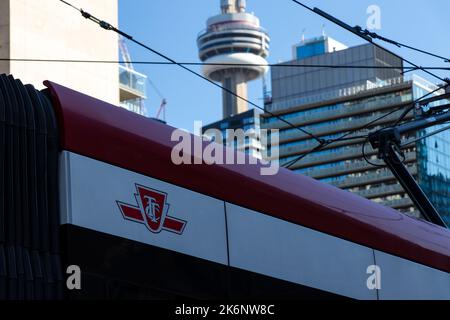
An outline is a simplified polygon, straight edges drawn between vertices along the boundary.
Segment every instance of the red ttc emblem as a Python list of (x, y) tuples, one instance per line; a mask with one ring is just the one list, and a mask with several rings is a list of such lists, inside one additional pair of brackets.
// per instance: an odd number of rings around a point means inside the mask
[(122, 214), (125, 219), (145, 224), (150, 231), (154, 233), (158, 233), (164, 230), (176, 233), (181, 235), (182, 234), (187, 223), (186, 221), (169, 216), (168, 213), (170, 206), (166, 201), (167, 199), (167, 193), (166, 193), (136, 184), (137, 193), (135, 195), (137, 206), (128, 204), (118, 201), (117, 202)]

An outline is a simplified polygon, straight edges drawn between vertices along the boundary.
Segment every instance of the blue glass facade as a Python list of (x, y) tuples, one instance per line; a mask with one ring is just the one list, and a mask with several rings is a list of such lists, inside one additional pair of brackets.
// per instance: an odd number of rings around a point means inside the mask
[[(421, 186), (445, 221), (450, 227), (450, 129), (417, 142), (418, 166), (419, 172), (418, 179)], [(438, 126), (433, 127), (423, 130), (419, 133), (418, 137), (426, 135), (444, 127), (448, 126), (448, 124), (443, 124)], [(420, 97), (426, 93), (422, 88), (415, 86), (414, 91), (416, 97)]]
[(296, 50), (296, 58), (300, 60), (300, 59), (304, 59), (310, 57), (323, 54), (326, 53), (326, 46), (325, 39), (321, 40), (323, 41), (317, 42), (316, 42), (302, 46), (297, 47)]

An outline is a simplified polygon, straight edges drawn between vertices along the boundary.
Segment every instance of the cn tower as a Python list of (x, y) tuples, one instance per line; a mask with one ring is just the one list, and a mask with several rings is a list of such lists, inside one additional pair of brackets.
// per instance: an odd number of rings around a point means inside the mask
[[(222, 83), (223, 87), (246, 99), (247, 99), (247, 82), (259, 78), (267, 72), (268, 68), (266, 58), (269, 53), (269, 45), (270, 39), (267, 33), (260, 25), (259, 19), (255, 16), (246, 12), (246, 0), (221, 0), (221, 14), (212, 17), (207, 20), (207, 28), (198, 35), (197, 42), (201, 61), (209, 64), (202, 67), (204, 76), (214, 81)], [(248, 103), (240, 98), (223, 91), (223, 118), (238, 114), (248, 110)]]

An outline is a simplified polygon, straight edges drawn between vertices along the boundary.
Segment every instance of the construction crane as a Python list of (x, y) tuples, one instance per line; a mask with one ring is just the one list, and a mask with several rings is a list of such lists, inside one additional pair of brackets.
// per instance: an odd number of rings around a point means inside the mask
[[(158, 88), (151, 80), (147, 78), (148, 82), (155, 92), (160, 98), (161, 99), (161, 103), (156, 115), (156, 119), (161, 120), (164, 122), (166, 122), (166, 112), (167, 100)], [(162, 115), (162, 119), (161, 117)]]
[(122, 61), (126, 67), (134, 71), (134, 67), (132, 63), (131, 57), (129, 53), (128, 48), (125, 42), (125, 38), (121, 37), (120, 36), (119, 42), (119, 46), (123, 61)]
[[(166, 107), (167, 103), (166, 99), (163, 98), (159, 109), (157, 113), (156, 118), (164, 121), (165, 123), (166, 121)], [(160, 118), (161, 114), (163, 115), (162, 119)]]

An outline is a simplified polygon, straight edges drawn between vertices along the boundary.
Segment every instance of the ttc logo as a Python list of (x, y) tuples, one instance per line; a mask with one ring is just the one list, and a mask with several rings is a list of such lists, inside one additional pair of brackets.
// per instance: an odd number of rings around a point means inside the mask
[(166, 201), (167, 199), (167, 193), (159, 191), (136, 184), (137, 193), (135, 195), (137, 206), (127, 204), (117, 201), (119, 207), (124, 218), (138, 223), (145, 224), (150, 231), (154, 233), (159, 233), (164, 230), (176, 233), (181, 235), (183, 232), (187, 223), (186, 221), (169, 216), (168, 213), (170, 206)]

